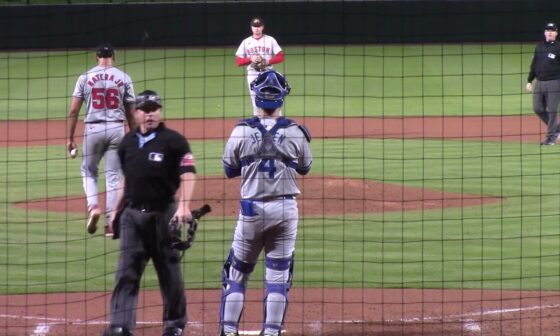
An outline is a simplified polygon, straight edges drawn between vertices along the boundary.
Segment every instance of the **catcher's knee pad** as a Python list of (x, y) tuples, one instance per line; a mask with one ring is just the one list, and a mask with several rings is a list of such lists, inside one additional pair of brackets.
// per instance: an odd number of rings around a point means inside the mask
[[(237, 288), (241, 288), (244, 292), (247, 280), (249, 276), (253, 271), (255, 267), (255, 263), (250, 263), (244, 262), (235, 257), (232, 249), (230, 252), (226, 261), (224, 264), (222, 274), (222, 285), (225, 290), (230, 292), (233, 291), (238, 291)], [(228, 287), (236, 287), (231, 289)]]
[(288, 289), (291, 287), (293, 275), (294, 255), (290, 256), (292, 257), (286, 258), (272, 258), (267, 256), (265, 257), (266, 275), (266, 283), (283, 283), (288, 284)]
[(249, 275), (253, 272), (255, 265), (254, 263), (246, 263), (236, 258), (232, 250), (231, 249), (229, 255), (224, 265), (222, 273), (222, 291), (220, 313), (220, 322), (222, 331), (227, 326), (236, 329), (242, 310), (244, 297), (246, 289), (246, 285)]
[(266, 257), (265, 261), (266, 265), (266, 280), (265, 284), (266, 292), (264, 302), (264, 310), (265, 322), (263, 326), (263, 331), (273, 332), (273, 334), (279, 334), (281, 330), (287, 309), (288, 301), (288, 292), (292, 285), (293, 271), (293, 254), (291, 258), (279, 259)]

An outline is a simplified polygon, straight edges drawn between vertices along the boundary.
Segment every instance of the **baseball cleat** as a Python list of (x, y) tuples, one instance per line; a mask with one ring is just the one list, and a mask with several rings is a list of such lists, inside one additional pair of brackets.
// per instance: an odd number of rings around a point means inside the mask
[(93, 234), (96, 232), (97, 228), (97, 224), (101, 215), (101, 211), (99, 208), (95, 207), (90, 211), (86, 227), (88, 232), (88, 233)]
[(107, 225), (105, 225), (104, 228), (104, 233), (106, 237), (113, 237), (113, 233), (114, 234), (111, 226)]
[(546, 146), (551, 146), (555, 145), (556, 136), (552, 137), (547, 137), (541, 144), (541, 145)]
[(181, 336), (183, 335), (183, 331), (181, 328), (175, 327), (166, 327), (162, 336)]
[(227, 333), (222, 330), (224, 329), (220, 330), (219, 336), (239, 336), (239, 333), (237, 332), (227, 332)]
[(132, 332), (125, 328), (113, 326), (110, 327), (104, 331), (103, 336), (132, 336), (133, 334)]

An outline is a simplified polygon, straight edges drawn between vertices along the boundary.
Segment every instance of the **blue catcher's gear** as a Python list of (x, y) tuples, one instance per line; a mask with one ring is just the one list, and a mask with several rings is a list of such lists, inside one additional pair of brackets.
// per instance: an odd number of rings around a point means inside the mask
[[(229, 335), (230, 332), (237, 333), (238, 326), (242, 311), (247, 283), (249, 276), (254, 270), (255, 264), (244, 262), (235, 257), (232, 249), (224, 265), (222, 273), (222, 292), (220, 310), (220, 335)], [(229, 302), (228, 309), (225, 305)]]
[(284, 96), (288, 95), (291, 89), (285, 77), (281, 74), (273, 70), (269, 70), (261, 73), (258, 76), (250, 85), (251, 90), (255, 93), (255, 103), (257, 107), (265, 109), (273, 109), (283, 106)]
[(285, 258), (279, 259), (265, 256), (266, 272), (266, 282), (265, 280), (266, 295), (264, 301), (264, 312), (263, 335), (280, 335), (284, 321), (288, 304), (288, 293), (292, 285), (294, 261), (294, 255), (292, 254), (291, 258)]

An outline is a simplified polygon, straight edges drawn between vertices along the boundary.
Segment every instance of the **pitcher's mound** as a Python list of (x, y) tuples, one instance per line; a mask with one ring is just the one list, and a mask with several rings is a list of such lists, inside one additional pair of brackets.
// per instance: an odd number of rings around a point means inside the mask
[[(369, 180), (344, 178), (332, 176), (312, 175), (297, 179), (302, 193), (298, 198), (301, 216), (326, 216), (363, 213), (376, 213), (392, 211), (408, 211), (427, 210), (440, 208), (473, 206), (501, 201), (501, 198), (472, 194), (461, 194), (385, 183)], [(227, 179), (223, 177), (210, 177), (201, 177), (197, 182), (192, 204), (193, 209), (207, 203), (212, 206), (212, 212), (208, 215), (221, 216), (235, 216), (239, 210), (239, 197), (240, 179)], [(84, 196), (69, 196), (34, 200), (14, 204), (19, 208), (26, 208), (34, 210), (66, 212), (86, 212), (86, 206)], [(100, 194), (101, 209), (103, 209), (105, 196)]]

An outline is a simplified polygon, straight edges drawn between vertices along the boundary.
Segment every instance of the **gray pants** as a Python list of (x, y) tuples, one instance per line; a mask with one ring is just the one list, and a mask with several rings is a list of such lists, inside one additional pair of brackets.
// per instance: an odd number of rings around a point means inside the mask
[(81, 168), (81, 174), (83, 178), (83, 186), (87, 201), (88, 211), (93, 207), (99, 205), (97, 184), (98, 178), (98, 167), (102, 158), (105, 157), (106, 197), (106, 216), (109, 217), (115, 202), (120, 180), (120, 164), (117, 151), (119, 145), (123, 138), (125, 133), (124, 124), (121, 122), (106, 122), (102, 123), (91, 123), (85, 124), (83, 146), (83, 158)]
[(110, 307), (110, 318), (111, 326), (120, 327), (133, 331), (136, 323), (136, 311), (141, 277), (150, 258), (152, 259), (158, 278), (163, 301), (163, 317), (164, 327), (170, 326), (184, 329), (186, 322), (186, 299), (183, 278), (179, 261), (179, 252), (171, 248), (168, 224), (176, 210), (176, 206), (172, 204), (164, 212), (145, 212), (127, 207), (121, 216), (120, 239), (120, 252), (114, 290), (112, 295)]
[(252, 271), (238, 264), (255, 265), (262, 250), (265, 252), (265, 287), (263, 331), (267, 334), (275, 335), (280, 334), (288, 304), (288, 292), (291, 285), (293, 274), (293, 257), (295, 249), (299, 216), (296, 199), (279, 199), (266, 202), (245, 200), (241, 200), (241, 211), (237, 223), (232, 244), (232, 257), (237, 265), (228, 266), (226, 261), (224, 279), (226, 284), (222, 293), (222, 299), (220, 315), (220, 322), (223, 333), (237, 332), (238, 325), (244, 306), (246, 285)]
[(255, 102), (255, 92), (252, 91), (250, 87), (251, 83), (258, 77), (258, 73), (249, 73), (247, 76), (247, 82), (250, 96), (252, 104), (253, 110), (253, 115), (256, 116), (258, 115), (258, 111)]
[(538, 116), (547, 126), (547, 136), (557, 136), (559, 132), (557, 121), (557, 114), (560, 101), (560, 78), (559, 80), (541, 81), (536, 81), (533, 93), (533, 107), (534, 111)]

